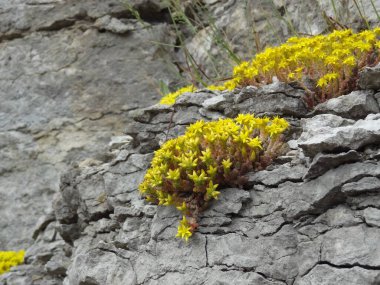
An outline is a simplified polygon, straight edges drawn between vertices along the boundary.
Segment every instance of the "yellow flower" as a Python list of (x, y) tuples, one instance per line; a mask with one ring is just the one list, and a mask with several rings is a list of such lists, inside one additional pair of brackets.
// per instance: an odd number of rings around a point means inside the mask
[(4, 273), (9, 271), (11, 267), (19, 265), (23, 263), (24, 259), (25, 251), (23, 250), (17, 252), (13, 251), (0, 251), (0, 275)]
[(185, 216), (184, 215), (182, 221), (180, 221), (180, 225), (178, 227), (178, 231), (176, 237), (177, 237), (184, 239), (187, 243), (188, 239), (192, 236), (191, 228), (189, 225), (187, 220)]
[(183, 212), (186, 211), (187, 207), (185, 202), (183, 202), (181, 206), (178, 206), (176, 207), (178, 210)]
[(224, 172), (228, 172), (229, 171), (231, 166), (232, 166), (232, 161), (231, 163), (230, 158), (226, 159), (224, 159), (223, 158), (222, 163), (224, 170)]
[(210, 180), (208, 187), (206, 189), (206, 194), (208, 199), (215, 198), (213, 199), (218, 199), (218, 197), (220, 193), (221, 192), (217, 191), (216, 190), (219, 185), (217, 184), (213, 184), (212, 180), (211, 182)]
[(325, 77), (322, 77), (318, 80), (317, 85), (319, 87), (323, 87), (327, 85), (328, 83)]
[(196, 170), (195, 172), (194, 170), (192, 174), (188, 174), (188, 177), (193, 181), (196, 186), (200, 186), (204, 184), (204, 182), (209, 178), (206, 175), (205, 171), (202, 169), (200, 173), (201, 174), (197, 174)]
[[(205, 122), (201, 121), (189, 127), (184, 135), (168, 141), (162, 145), (161, 149), (155, 152), (151, 168), (147, 170), (144, 180), (139, 186), (139, 190), (145, 197), (147, 201), (166, 206), (175, 206), (179, 211), (191, 215), (196, 211), (202, 209), (210, 199), (218, 199), (220, 193), (217, 189), (219, 182), (223, 183), (231, 169), (234, 160), (234, 167), (238, 171), (243, 170), (242, 165), (250, 161), (255, 163), (256, 155), (261, 155), (259, 149), (263, 148), (259, 135), (265, 137), (265, 142), (270, 144), (270, 138), (265, 134), (265, 130), (272, 134), (272, 127), (277, 134), (282, 133), (288, 126), (287, 120), (277, 117), (271, 119), (267, 117), (256, 118), (251, 114), (242, 114), (234, 119), (222, 119), (212, 122)], [(190, 226), (185, 217), (179, 225), (177, 236), (187, 240), (191, 236), (196, 224)], [(226, 176), (218, 175), (218, 171), (222, 175), (222, 168)], [(221, 166), (215, 165), (220, 162)], [(329, 76), (333, 78), (334, 74)]]
[(202, 133), (202, 128), (204, 127), (205, 123), (203, 120), (200, 120), (190, 125), (187, 129), (188, 132), (190, 133), (199, 134), (197, 133)]
[(247, 114), (240, 114), (236, 117), (235, 121), (240, 124), (243, 125), (248, 125), (252, 123), (255, 118), (253, 114), (249, 114), (249, 113)]
[(211, 164), (208, 168), (207, 173), (211, 178), (214, 178), (217, 172), (217, 167), (213, 167)]
[(171, 168), (168, 172), (168, 175), (165, 177), (173, 181), (178, 181), (180, 177), (180, 170), (178, 167), (177, 169), (171, 170)]
[(171, 195), (167, 195), (167, 196), (164, 201), (163, 205), (165, 206), (169, 206), (173, 204), (174, 200), (173, 202), (173, 196)]
[(193, 156), (188, 156), (184, 154), (181, 157), (181, 163), (180, 161), (179, 166), (185, 169), (192, 169), (196, 167), (197, 165), (198, 158), (194, 158)]
[(294, 72), (290, 72), (288, 75), (288, 79), (293, 80), (291, 79), (295, 79), (295, 73)]
[(224, 85), (216, 86), (218, 85), (211, 85), (207, 86), (207, 89), (214, 91), (221, 91), (225, 90), (225, 89)]
[(212, 158), (212, 154), (210, 148), (205, 149), (207, 150), (201, 152), (202, 154), (201, 158), (200, 156), (201, 161), (205, 163), (205, 164), (209, 164), (213, 160)]
[(174, 104), (177, 98), (178, 97), (183, 94), (185, 93), (192, 92), (196, 91), (196, 88), (192, 85), (188, 85), (190, 86), (186, 86), (174, 92), (170, 93), (166, 95), (160, 100), (160, 104), (166, 105), (170, 105)]
[(262, 144), (261, 140), (257, 137), (254, 138), (249, 140), (248, 145), (249, 147), (253, 148), (257, 148), (262, 149)]
[(275, 124), (272, 124), (268, 126), (265, 129), (265, 130), (270, 136), (271, 137), (275, 136), (281, 133), (282, 132), (282, 128), (279, 126)]

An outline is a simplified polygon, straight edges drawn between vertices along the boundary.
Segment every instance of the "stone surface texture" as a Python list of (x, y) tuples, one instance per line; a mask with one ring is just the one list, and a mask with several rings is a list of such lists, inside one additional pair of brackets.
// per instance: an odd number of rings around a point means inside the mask
[[(380, 202), (379, 187), (380, 131), (378, 67), (367, 69), (360, 74), (359, 84), (362, 89), (319, 106), (313, 114), (307, 111), (302, 90), (278, 82), (258, 88), (249, 87), (231, 92), (211, 92), (204, 90), (183, 95), (173, 107), (153, 105), (159, 98), (156, 88), (161, 80), (170, 86), (178, 83), (178, 65), (184, 66), (184, 56), (173, 47), (177, 38), (164, 0), (133, 0), (128, 2), (140, 13), (141, 21), (137, 21), (121, 0), (0, 0), (0, 250), (27, 249), (25, 264), (0, 277), (0, 284), (14, 285), (203, 284), (380, 284), (380, 278)], [(285, 135), (291, 149), (266, 170), (249, 174), (246, 189), (223, 189), (221, 196), (202, 216), (199, 230), (188, 244), (174, 238), (179, 215), (176, 210), (149, 205), (138, 195), (137, 186), (142, 180), (156, 149), (168, 139), (183, 134), (187, 125), (199, 119), (208, 120), (234, 116), (241, 112), (253, 112), (258, 115), (281, 115), (289, 120), (292, 129)], [(231, 49), (245, 59), (256, 38), (259, 50), (269, 43), (277, 43), (291, 34), (289, 22), (302, 33), (317, 34), (334, 26), (331, 16), (340, 23), (359, 28), (364, 26), (353, 1), (336, 1), (334, 8), (331, 1), (258, 1), (204, 0), (216, 20), (215, 25), (223, 30), (230, 39)], [(209, 27), (185, 38), (186, 45), (202, 68), (212, 73), (211, 64), (222, 65), (229, 60), (210, 40)], [(359, 1), (371, 26), (377, 19), (370, 1)], [(191, 1), (182, 1), (186, 11), (191, 11)], [(274, 11), (289, 19), (284, 22)], [(210, 65), (211, 55), (216, 57)]]
[[(357, 121), (331, 114), (309, 115), (306, 119), (304, 109), (294, 109), (292, 118), (285, 108), (275, 112), (291, 121), (292, 129), (286, 136), (286, 140), (293, 140), (292, 148), (265, 170), (248, 174), (248, 183), (244, 189), (230, 188), (221, 190), (220, 200), (213, 201), (200, 218), (199, 229), (187, 243), (174, 237), (180, 214), (176, 209), (148, 204), (139, 194), (137, 189), (153, 156), (153, 151), (167, 139), (183, 134), (187, 125), (199, 119), (210, 120), (255, 108), (255, 102), (250, 100), (254, 95), (269, 99), (271, 94), (283, 94), (286, 101), (302, 98), (300, 91), (286, 85), (276, 84), (252, 91), (247, 95), (245, 90), (230, 93), (222, 92), (212, 95), (202, 92), (185, 94), (172, 107), (155, 105), (133, 111), (124, 136), (113, 138), (111, 157), (106, 163), (83, 163), (71, 168), (61, 177), (60, 188), (52, 204), (52, 212), (40, 218), (34, 230), (35, 242), (28, 248), (25, 264), (0, 277), (5, 284), (61, 284), (65, 285), (162, 284), (261, 284), (269, 285), (300, 284), (355, 284), (371, 285), (380, 283), (380, 163), (378, 154), (380, 138), (376, 135), (380, 113), (370, 114)], [(337, 133), (346, 127), (352, 134), (345, 137), (345, 148), (332, 148), (326, 146), (343, 144)], [(368, 131), (365, 137), (375, 136), (357, 145), (357, 132)], [(309, 141), (316, 141), (313, 147), (307, 146)], [(241, 98), (246, 104), (238, 103)]]
[(40, 216), (49, 212), (50, 201), (59, 188), (59, 177), (73, 162), (78, 163), (92, 157), (92, 163), (108, 161), (109, 157), (105, 154), (112, 136), (122, 136), (125, 125), (129, 120), (128, 112), (138, 107), (148, 106), (159, 99), (154, 86), (158, 79), (169, 83), (173, 81), (173, 67), (168, 53), (160, 46), (151, 43), (155, 41), (172, 44), (169, 25), (164, 22), (156, 22), (150, 29), (146, 29), (129, 15), (120, 1), (29, 1), (0, 1), (0, 147), (0, 248), (19, 250), (31, 244), (31, 231)]

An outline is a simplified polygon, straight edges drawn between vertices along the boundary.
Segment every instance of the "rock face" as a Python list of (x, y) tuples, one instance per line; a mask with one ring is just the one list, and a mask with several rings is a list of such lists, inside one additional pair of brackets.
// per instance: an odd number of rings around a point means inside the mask
[[(212, 203), (202, 215), (199, 229), (188, 243), (174, 238), (180, 214), (176, 209), (147, 204), (140, 196), (137, 189), (153, 156), (152, 152), (168, 138), (182, 134), (188, 124), (198, 119), (210, 120), (255, 108), (254, 95), (269, 99), (271, 94), (282, 94), (284, 99), (292, 102), (303, 95), (292, 87), (276, 84), (259, 90), (227, 92), (213, 94), (202, 92), (184, 94), (173, 107), (155, 105), (132, 112), (133, 120), (127, 127), (126, 138), (117, 140), (112, 158), (106, 163), (90, 166), (76, 166), (61, 177), (60, 190), (53, 203), (53, 214), (41, 218), (35, 232), (36, 241), (28, 250), (25, 264), (0, 277), (7, 284), (106, 284), (246, 284), (278, 285), (283, 284), (380, 284), (380, 278), (380, 166), (379, 139), (377, 132), (379, 114), (370, 114), (364, 119), (356, 121), (330, 114), (310, 115), (305, 119), (303, 108), (293, 112), (293, 118), (286, 110), (272, 109), (288, 118), (292, 125), (292, 131), (288, 133), (287, 140), (292, 139), (291, 149), (266, 170), (248, 174), (248, 186), (244, 189), (229, 188), (221, 190), (220, 199)], [(370, 139), (358, 141), (357, 137), (363, 130)], [(342, 140), (337, 134), (343, 130), (352, 133)], [(38, 276), (38, 281), (30, 280), (29, 276)], [(344, 148), (329, 147), (344, 143)], [(366, 96), (364, 91), (357, 96)]]
[[(163, 80), (169, 83), (173, 77), (171, 61), (161, 46), (152, 44), (152, 41), (172, 43), (167, 24), (157, 22), (148, 30), (126, 13), (126, 8), (118, 1), (5, 1), (0, 1), (0, 96), (1, 100), (0, 109), (0, 248), (17, 250), (30, 246), (32, 229), (40, 216), (51, 212), (50, 201), (54, 193), (58, 191), (60, 174), (73, 162), (79, 162), (92, 156), (98, 162), (107, 161), (106, 150), (111, 136), (121, 136), (128, 120), (128, 111), (140, 107), (149, 105), (158, 100), (154, 86), (154, 80)], [(141, 83), (150, 80), (152, 85)]]
[[(203, 284), (378, 284), (380, 267), (378, 242), (380, 218), (379, 165), (379, 67), (369, 68), (360, 74), (359, 86), (363, 89), (325, 103), (309, 114), (303, 102), (303, 91), (278, 83), (258, 88), (248, 87), (231, 93), (202, 91), (183, 95), (174, 107), (154, 106), (141, 109), (158, 101), (155, 82), (161, 80), (169, 84), (175, 82), (176, 63), (184, 58), (171, 47), (176, 42), (165, 2), (157, 0), (134, 0), (129, 2), (141, 14), (141, 21), (136, 21), (129, 9), (118, 0), (0, 0), (0, 229), (0, 249), (10, 250), (27, 249), (27, 263), (0, 277), (0, 284)], [(293, 127), (287, 137), (291, 150), (266, 170), (248, 175), (248, 189), (224, 189), (219, 200), (202, 216), (200, 229), (188, 245), (174, 239), (178, 218), (177, 211), (146, 204), (136, 192), (155, 150), (167, 139), (182, 134), (188, 124), (200, 119), (209, 120), (234, 116), (240, 112), (253, 112), (259, 115), (279, 115), (287, 117)], [(245, 7), (243, 1), (204, 0), (217, 20), (215, 25), (231, 37), (231, 49), (243, 57), (256, 38), (256, 50), (290, 35), (290, 27), (305, 33), (320, 33), (335, 23), (323, 20), (321, 10), (345, 25), (348, 18), (358, 28), (362, 19), (351, 1), (344, 1), (333, 8), (330, 1), (257, 1), (254, 7)], [(196, 61), (204, 64), (207, 71), (210, 54), (216, 57), (216, 66), (226, 62), (211, 43), (207, 29), (185, 40)], [(376, 22), (376, 14), (368, 0), (361, 8), (371, 25)], [(290, 21), (282, 20), (272, 12), (277, 11)]]
[[(160, 80), (168, 84), (176, 83), (179, 72), (176, 65), (186, 66), (183, 55), (172, 46), (177, 42), (166, 1), (156, 0), (136, 0), (128, 1), (131, 7), (140, 14), (141, 19), (136, 21), (132, 11), (121, 0), (0, 0), (0, 162), (0, 248), (19, 250), (30, 246), (34, 227), (40, 216), (51, 214), (50, 200), (59, 187), (58, 178), (73, 163), (84, 165), (94, 165), (106, 162), (111, 158), (105, 154), (111, 137), (111, 150), (126, 138), (121, 138), (125, 125), (131, 122), (128, 111), (141, 107), (148, 106), (158, 101), (157, 88)], [(321, 10), (341, 23), (360, 28), (362, 20), (352, 1), (332, 7), (330, 1), (258, 1), (254, 2), (208, 0), (202, 1), (210, 13), (199, 14), (202, 21), (214, 16), (216, 27), (224, 31), (228, 38), (233, 52), (244, 58), (268, 44), (282, 41), (291, 34), (292, 27), (303, 33), (319, 33), (329, 28), (332, 22), (323, 17)], [(215, 118), (220, 116), (219, 110), (230, 116), (239, 111), (296, 116), (307, 113), (297, 90), (285, 93), (279, 88), (277, 93), (246, 88), (236, 100), (225, 96), (215, 97), (204, 103), (203, 114)], [(230, 60), (226, 56), (226, 50), (211, 41), (211, 26), (190, 35), (185, 31), (185, 44), (197, 62), (208, 72), (211, 66), (221, 66), (229, 75), (231, 68), (224, 65)], [(360, 83), (363, 88), (376, 89), (376, 68), (362, 73)], [(360, 4), (370, 25), (377, 22), (376, 14), (368, 2)], [(158, 147), (156, 139), (138, 138), (149, 142), (142, 151), (148, 152)], [(363, 101), (357, 109), (369, 113), (373, 112), (371, 101)], [(180, 1), (185, 12), (191, 15), (192, 1)], [(191, 114), (187, 112), (179, 125), (188, 123)], [(379, 93), (369, 97), (380, 101)], [(307, 15), (308, 23), (298, 15)], [(203, 96), (213, 97), (205, 92)], [(352, 110), (344, 110), (347, 115)]]

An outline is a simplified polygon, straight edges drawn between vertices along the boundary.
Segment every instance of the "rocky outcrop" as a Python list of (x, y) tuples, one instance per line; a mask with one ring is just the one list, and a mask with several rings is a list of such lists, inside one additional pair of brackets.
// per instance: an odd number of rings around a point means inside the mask
[[(379, 114), (370, 114), (363, 108), (358, 121), (331, 114), (307, 115), (302, 100), (302, 91), (277, 83), (259, 89), (247, 89), (212, 94), (202, 91), (182, 95), (174, 106), (170, 107), (156, 105), (133, 112), (133, 121), (128, 124), (126, 132), (132, 139), (127, 140), (113, 152), (114, 157), (106, 163), (90, 166), (75, 166), (61, 178), (60, 190), (53, 203), (54, 213), (41, 219), (35, 232), (36, 242), (27, 250), (26, 263), (1, 277), (6, 284), (167, 284), (214, 284), (224, 282), (231, 284), (378, 284), (380, 280), (379, 236), (380, 232), (380, 139), (377, 133)], [(198, 119), (211, 120), (258, 108), (255, 96), (262, 96), (263, 105), (267, 99), (272, 105), (269, 113), (286, 116), (293, 126), (287, 136), (289, 150), (265, 170), (248, 174), (248, 183), (244, 189), (230, 188), (221, 190), (220, 199), (214, 202), (201, 216), (199, 229), (188, 243), (174, 238), (180, 213), (175, 209), (148, 204), (140, 197), (137, 189), (153, 156), (152, 152), (168, 138), (182, 134), (188, 124)], [(280, 106), (299, 106), (290, 113), (271, 102), (271, 94), (277, 94), (285, 100)], [(368, 91), (354, 93), (365, 98)], [(355, 105), (362, 100), (349, 100)]]
[[(156, 86), (160, 80), (170, 85), (176, 83), (179, 71), (185, 67), (185, 56), (173, 46), (177, 41), (166, 0), (129, 0), (130, 7), (139, 13), (140, 19), (136, 20), (132, 10), (120, 0), (0, 0), (0, 162), (0, 248), (17, 250), (27, 247), (33, 242), (31, 238), (34, 226), (41, 215), (51, 215), (50, 201), (59, 188), (58, 178), (72, 163), (89, 164), (100, 164), (108, 161), (111, 156), (105, 154), (111, 137), (122, 135), (126, 124), (130, 123), (129, 111), (150, 105), (158, 101)], [(206, 22), (210, 17), (216, 19), (215, 26), (228, 37), (231, 51), (244, 58), (268, 44), (278, 43), (289, 36), (293, 28), (304, 33), (320, 33), (335, 23), (328, 16), (356, 28), (361, 26), (363, 21), (353, 1), (338, 3), (333, 7), (329, 1), (255, 1), (254, 5), (246, 1), (230, 1), (208, 0), (203, 2), (209, 12), (199, 14), (200, 20)], [(218, 110), (223, 108), (223, 113), (230, 115), (240, 110), (271, 114), (278, 113), (295, 116), (300, 112), (306, 115), (306, 110), (297, 97), (299, 92), (285, 93), (279, 89), (277, 94), (265, 93), (265, 100), (249, 94), (258, 94), (255, 90), (248, 88), (236, 99), (216, 97), (207, 102), (202, 110), (210, 116), (219, 116)], [(226, 74), (230, 74), (231, 68), (224, 65), (229, 61), (223, 48), (213, 42), (213, 29), (210, 25), (192, 35), (184, 26), (185, 44), (200, 67), (212, 74), (212, 66), (222, 66)], [(376, 14), (369, 1), (359, 7), (371, 25), (377, 20)], [(376, 68), (366, 70), (360, 84), (364, 88), (376, 88), (367, 84), (373, 82), (378, 72)], [(380, 96), (368, 95), (357, 108), (373, 112), (372, 97), (379, 101)], [(192, 1), (180, 1), (185, 13), (191, 18)], [(349, 118), (356, 116), (357, 110), (344, 110), (337, 115)], [(145, 151), (158, 146), (153, 140)], [(232, 110), (229, 105), (232, 101), (239, 106)], [(112, 149), (119, 143), (111, 141)], [(181, 124), (186, 122), (186, 115)], [(140, 139), (149, 141), (148, 137)]]
[[(375, 256), (376, 248), (367, 251), (379, 225), (377, 164), (379, 159), (379, 101), (378, 67), (365, 69), (361, 74), (359, 86), (367, 91), (358, 91), (322, 104), (310, 114), (302, 101), (303, 91), (278, 83), (258, 88), (248, 87), (233, 93), (202, 91), (183, 95), (173, 107), (149, 106), (158, 100), (155, 82), (161, 80), (169, 84), (175, 81), (178, 63), (185, 58), (171, 46), (176, 42), (165, 2), (157, 0), (134, 0), (130, 3), (140, 13), (141, 21), (136, 21), (130, 10), (118, 0), (0, 0), (0, 198), (0, 249), (28, 249), (26, 264), (1, 277), (0, 283), (13, 284), (150, 284), (219, 282), (250, 284), (279, 284), (295, 282), (302, 284), (360, 283), (375, 284), (379, 266)], [(253, 112), (259, 115), (284, 115), (291, 121), (292, 129), (288, 135), (289, 151), (267, 170), (249, 174), (249, 185), (246, 190), (230, 189), (204, 215), (199, 233), (186, 245), (172, 238), (178, 213), (146, 204), (137, 195), (136, 188), (149, 164), (153, 152), (166, 139), (182, 134), (188, 124), (198, 119), (212, 120), (227, 116), (231, 117), (240, 112)], [(293, 1), (255, 2), (256, 6), (245, 8), (242, 1), (204, 1), (218, 21), (214, 24), (230, 37), (232, 50), (242, 57), (256, 39), (256, 49), (290, 36), (290, 25), (304, 33), (320, 33), (335, 23), (323, 18), (321, 11), (345, 24), (348, 18), (356, 28), (363, 22), (352, 1), (338, 3), (334, 10), (329, 1)], [(204, 30), (186, 39), (186, 44), (197, 62), (208, 72), (210, 55), (215, 55), (215, 65), (223, 65), (226, 61), (210, 42), (209, 33)], [(371, 25), (376, 16), (368, 1), (361, 8)], [(348, 250), (338, 242), (350, 234), (366, 241), (348, 240)], [(288, 22), (269, 14), (277, 11), (289, 18)], [(68, 171), (60, 181), (61, 173)]]
[(172, 60), (164, 48), (151, 42), (173, 43), (169, 26), (164, 22), (155, 22), (147, 29), (134, 19), (120, 1), (12, 1), (2, 0), (0, 4), (0, 96), (1, 100), (0, 109), (0, 249), (18, 250), (28, 247), (32, 242), (31, 236), (33, 228), (40, 216), (51, 212), (50, 201), (59, 188), (59, 177), (73, 162), (78, 163), (90, 157), (94, 159), (86, 163), (100, 163), (108, 160), (109, 156), (105, 154), (111, 137), (121, 135), (128, 120), (128, 112), (138, 107), (147, 106), (158, 100), (154, 82), (160, 79), (170, 84), (174, 77)]

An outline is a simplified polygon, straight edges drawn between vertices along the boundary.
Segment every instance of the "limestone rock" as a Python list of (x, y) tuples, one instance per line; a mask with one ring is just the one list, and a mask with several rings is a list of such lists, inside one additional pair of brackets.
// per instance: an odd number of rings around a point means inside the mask
[(273, 170), (265, 170), (253, 173), (248, 175), (248, 184), (253, 185), (258, 182), (269, 186), (276, 186), (283, 182), (288, 181), (301, 181), (305, 173), (306, 169), (303, 165), (297, 165), (293, 167), (290, 165), (283, 165)]
[[(136, 26), (126, 34), (114, 33), (127, 31), (119, 16), (126, 15), (126, 7), (117, 1), (30, 1), (18, 0), (14, 2), (0, 1), (1, 18), (0, 23), (0, 78), (2, 82), (0, 89), (1, 104), (0, 109), (0, 210), (0, 248), (23, 249), (32, 243), (31, 232), (39, 217), (48, 209), (53, 196), (59, 189), (59, 176), (74, 162), (78, 163), (90, 157), (104, 164), (111, 157), (106, 150), (111, 136), (122, 136), (126, 124), (130, 119), (127, 113), (138, 106), (147, 106), (158, 100), (156, 90), (149, 84), (141, 84), (141, 80), (148, 78), (160, 79), (169, 83), (173, 80), (172, 67), (168, 56), (163, 53), (165, 48), (154, 45), (149, 41), (171, 42), (168, 25), (161, 23), (152, 26), (150, 31)], [(107, 27), (102, 33), (92, 25), (100, 17), (112, 17)]]
[(342, 164), (360, 161), (361, 157), (359, 153), (353, 150), (336, 154), (326, 154), (320, 153), (315, 156), (306, 173), (302, 179), (312, 179), (319, 176), (323, 174), (329, 170), (338, 166)]
[(378, 114), (376, 115), (370, 114), (364, 119), (358, 121), (352, 125), (346, 126), (329, 126), (317, 125), (323, 117), (316, 116), (306, 120), (308, 125), (312, 125), (313, 128), (307, 126), (307, 129), (301, 136), (298, 141), (300, 147), (302, 148), (306, 155), (313, 157), (319, 152), (333, 152), (339, 149), (342, 150), (357, 150), (362, 147), (378, 142), (380, 139), (380, 118)]
[(296, 90), (285, 84), (274, 83), (258, 89), (247, 99), (236, 105), (233, 109), (237, 110), (237, 112), (244, 113), (248, 112), (260, 115), (266, 114), (269, 115), (277, 115), (288, 116), (303, 117), (308, 112), (302, 98), (304, 93), (298, 90)]
[[(132, 20), (131, 11), (117, 1), (26, 0), (0, 1), (0, 78), (2, 82), (0, 89), (0, 228), (0, 247), (7, 249), (27, 248), (26, 263), (0, 276), (0, 284), (52, 285), (117, 284), (261, 284), (265, 285), (296, 284), (376, 284), (380, 283), (379, 236), (379, 117), (378, 110), (379, 95), (364, 89), (318, 106), (317, 111), (333, 113), (316, 115), (309, 113), (303, 101), (305, 93), (297, 87), (278, 82), (258, 88), (246, 87), (239, 90), (219, 92), (201, 91), (182, 95), (174, 106), (150, 105), (159, 101), (151, 79), (171, 85), (173, 78), (170, 52), (175, 41), (171, 33), (166, 3), (156, 0), (132, 0), (131, 5), (140, 13), (143, 23)], [(168, 139), (183, 134), (188, 124), (200, 119), (205, 121), (234, 116), (241, 112), (253, 112), (257, 115), (285, 115), (293, 127), (287, 136), (292, 141), (290, 151), (266, 170), (247, 174), (251, 181), (242, 189), (221, 189), (220, 200), (211, 202), (199, 219), (199, 227), (188, 243), (175, 238), (181, 214), (174, 208), (151, 205), (139, 195), (138, 188), (153, 157), (153, 151)], [(274, 40), (273, 31), (287, 37), (289, 31), (285, 21), (269, 16), (275, 28), (268, 32), (268, 13), (288, 11), (286, 16), (303, 33), (320, 33), (328, 28), (322, 17), (322, 9), (329, 16), (336, 17), (330, 2), (280, 1), (250, 3), (208, 0), (204, 2), (218, 18), (215, 24), (233, 37), (233, 50), (240, 54), (251, 33), (245, 34), (249, 19), (254, 19), (257, 34), (264, 45)], [(195, 60), (208, 68), (207, 61), (215, 48), (206, 29), (184, 43), (194, 52)], [(351, 3), (337, 3), (336, 11), (342, 19), (360, 24), (360, 17)], [(373, 70), (361, 73), (361, 87), (377, 89)], [(377, 19), (368, 3), (362, 3), (370, 24)], [(185, 12), (189, 13), (192, 3), (183, 1)], [(308, 158), (302, 153), (315, 158), (307, 171)], [(347, 10), (353, 17), (345, 17)]]
[(321, 264), (312, 269), (307, 275), (298, 279), (294, 284), (296, 285), (319, 284), (323, 285), (334, 284), (345, 284), (349, 285), (364, 284), (377, 284), (380, 280), (380, 276), (378, 272), (374, 270), (371, 270), (358, 267), (350, 268), (335, 268), (331, 266)]
[(376, 227), (380, 227), (380, 210), (375, 208), (369, 207), (370, 208), (366, 208), (363, 212), (363, 215), (365, 220), (368, 225)]
[(380, 112), (379, 106), (377, 102), (373, 96), (373, 91), (354, 91), (349, 94), (340, 96), (329, 100), (316, 106), (312, 114), (331, 113), (340, 116), (344, 118), (355, 119), (360, 119), (365, 118), (368, 114)]
[(359, 77), (358, 84), (360, 88), (365, 89), (380, 90), (380, 65), (378, 65), (374, 67), (368, 67), (364, 68), (364, 70), (360, 72)]
[(133, 30), (136, 28), (133, 24), (126, 24), (124, 23), (120, 20), (112, 17), (108, 15), (107, 15), (103, 17), (98, 19), (94, 24), (98, 29), (102, 30), (106, 30), (115, 33), (119, 34), (123, 34)]
[(342, 192), (349, 194), (359, 194), (363, 192), (375, 192), (380, 190), (380, 179), (379, 179), (375, 177), (364, 177), (358, 181), (345, 184), (342, 188)]

